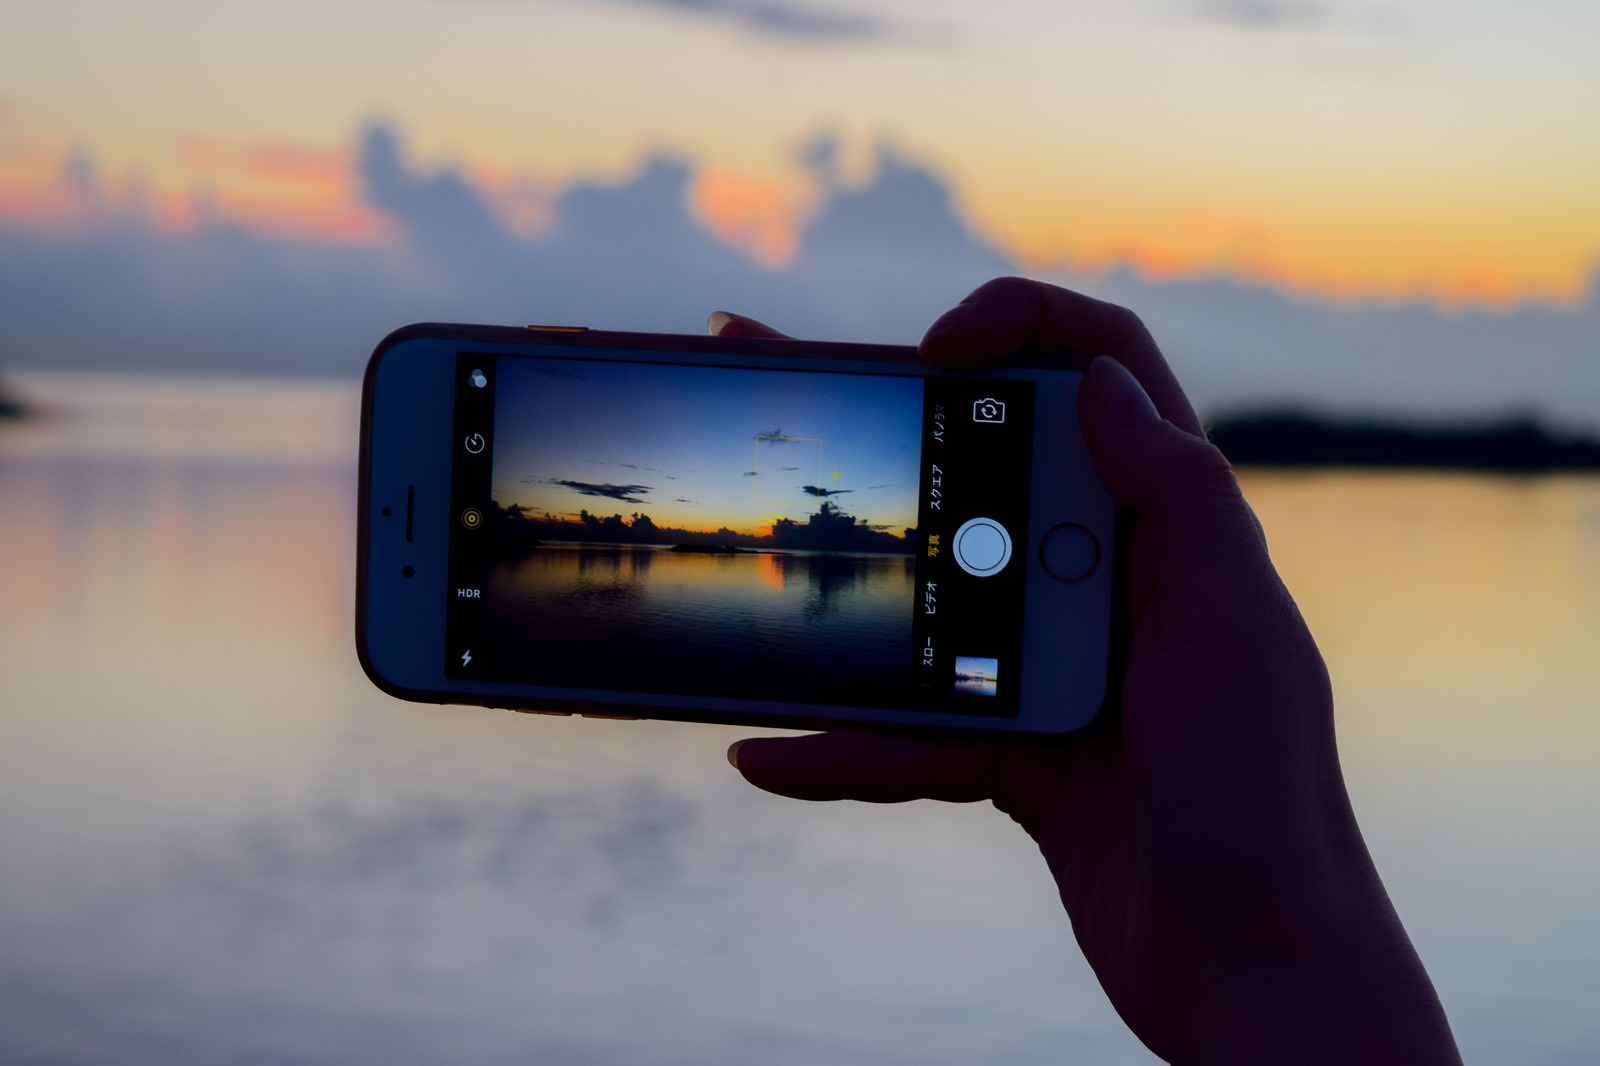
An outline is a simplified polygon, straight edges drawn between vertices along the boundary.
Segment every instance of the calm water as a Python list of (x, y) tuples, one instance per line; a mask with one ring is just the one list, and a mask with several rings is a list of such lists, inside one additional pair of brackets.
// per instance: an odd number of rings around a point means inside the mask
[[(598, 676), (614, 676), (621, 686), (716, 695), (749, 695), (843, 701), (910, 669), (914, 561), (909, 555), (757, 554), (678, 553), (658, 547), (551, 544), (502, 560), (488, 580), (488, 663), (534, 663), (548, 682), (581, 684)], [(617, 662), (594, 662), (595, 648), (626, 648), (626, 674), (618, 677)]]
[[(799, 805), (750, 791), (722, 761), (730, 728), (570, 720), (394, 703), (369, 687), (351, 649), (354, 388), (25, 379), (20, 384), (66, 405), (52, 422), (0, 431), (0, 1061), (69, 1063), (1147, 1063), (1077, 956), (1041, 862), (1007, 820), (985, 807)], [(1355, 801), (1379, 865), (1440, 989), (1470, 1061), (1572, 1064), (1600, 1059), (1600, 714), (1600, 481), (1332, 475), (1246, 479), (1281, 564), (1329, 658), (1340, 702), (1340, 742)]]

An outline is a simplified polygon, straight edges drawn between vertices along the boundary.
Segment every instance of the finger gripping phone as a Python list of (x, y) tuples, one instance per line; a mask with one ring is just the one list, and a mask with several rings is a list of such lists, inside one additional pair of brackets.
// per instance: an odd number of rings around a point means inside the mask
[(1085, 362), (1046, 356), (977, 373), (946, 373), (921, 363), (914, 348), (589, 331), (432, 324), (404, 327), (380, 343), (367, 366), (363, 395), (358, 543), (357, 648), (364, 670), (381, 689), (401, 698), (543, 711), (809, 728), (898, 728), (1011, 736), (1071, 734), (1093, 721), (1108, 697), (1120, 566), (1116, 507), (1093, 470), (1077, 424), (1075, 397)]

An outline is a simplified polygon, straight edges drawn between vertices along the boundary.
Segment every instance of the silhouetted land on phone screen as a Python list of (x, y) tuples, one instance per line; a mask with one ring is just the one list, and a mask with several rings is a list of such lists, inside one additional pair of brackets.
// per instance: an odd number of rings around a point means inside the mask
[(856, 552), (911, 554), (916, 530), (907, 529), (898, 534), (872, 526), (827, 501), (803, 520), (781, 517), (774, 520), (767, 535), (757, 536), (728, 529), (696, 530), (657, 526), (648, 514), (637, 512), (628, 517), (618, 514), (603, 517), (584, 510), (575, 522), (550, 515), (539, 516), (515, 504), (508, 507), (492, 500), (489, 527), (503, 544), (531, 548), (546, 541), (657, 545), (709, 550), (739, 548), (770, 550)]

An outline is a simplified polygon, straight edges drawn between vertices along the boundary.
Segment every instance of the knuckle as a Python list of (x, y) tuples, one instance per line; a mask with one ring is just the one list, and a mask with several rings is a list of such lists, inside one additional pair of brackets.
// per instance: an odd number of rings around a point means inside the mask
[(1183, 478), (1208, 491), (1225, 491), (1227, 495), (1239, 496), (1240, 492), (1232, 465), (1222, 451), (1208, 439), (1179, 431), (1184, 438), (1175, 445)]
[(1014, 275), (1005, 275), (990, 279), (975, 289), (965, 302), (1009, 302), (1021, 299), (1036, 299), (1042, 283)]
[(1137, 343), (1147, 342), (1152, 339), (1148, 328), (1141, 317), (1130, 308), (1117, 304), (1105, 303), (1108, 331), (1113, 349), (1119, 351), (1128, 349)]

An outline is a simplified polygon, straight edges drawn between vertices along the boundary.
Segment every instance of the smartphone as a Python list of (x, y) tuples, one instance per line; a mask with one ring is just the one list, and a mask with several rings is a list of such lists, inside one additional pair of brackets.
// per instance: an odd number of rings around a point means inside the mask
[(1047, 356), (971, 374), (933, 370), (907, 347), (606, 332), (575, 328), (420, 324), (382, 340), (368, 363), (363, 389), (358, 534), (357, 648), (364, 670), (381, 689), (402, 699), (610, 717), (641, 717), (816, 729), (851, 726), (1008, 736), (1072, 734), (1096, 719), (1112, 690), (1121, 571), (1117, 508), (1093, 469), (1074, 414), (1085, 359)]

